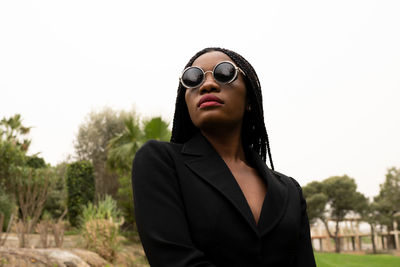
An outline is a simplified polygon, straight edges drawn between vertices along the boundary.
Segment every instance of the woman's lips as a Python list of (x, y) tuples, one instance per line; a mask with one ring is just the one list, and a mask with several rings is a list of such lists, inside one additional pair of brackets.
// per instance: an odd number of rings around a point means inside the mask
[(215, 106), (222, 106), (222, 104), (218, 102), (214, 101), (209, 101), (202, 103), (199, 107), (199, 108), (203, 108)]
[(203, 96), (199, 101), (197, 106), (200, 108), (203, 108), (215, 106), (222, 106), (223, 102), (221, 99), (216, 96), (211, 94), (206, 94), (208, 95)]

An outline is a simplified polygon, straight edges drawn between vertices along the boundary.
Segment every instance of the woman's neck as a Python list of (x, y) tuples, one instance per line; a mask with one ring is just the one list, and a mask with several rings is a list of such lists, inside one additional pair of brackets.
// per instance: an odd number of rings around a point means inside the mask
[(246, 162), (245, 155), (242, 143), (241, 136), (241, 131), (219, 131), (215, 132), (205, 131), (201, 130), (201, 132), (206, 139), (210, 142), (219, 155), (223, 158), (225, 162), (234, 162), (241, 161)]

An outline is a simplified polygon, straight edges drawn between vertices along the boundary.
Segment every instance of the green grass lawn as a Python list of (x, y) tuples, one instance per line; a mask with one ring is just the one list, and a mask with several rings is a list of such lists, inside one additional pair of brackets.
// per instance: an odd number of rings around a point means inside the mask
[(317, 267), (400, 267), (400, 257), (393, 256), (389, 255), (351, 255), (345, 254), (323, 253), (315, 253), (315, 260), (316, 258)]

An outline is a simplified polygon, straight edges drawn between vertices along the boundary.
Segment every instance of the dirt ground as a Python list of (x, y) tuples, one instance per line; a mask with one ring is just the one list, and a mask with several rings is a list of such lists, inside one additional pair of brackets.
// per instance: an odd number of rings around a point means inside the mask
[[(120, 250), (117, 254), (117, 258), (113, 264), (106, 266), (141, 267), (145, 267), (149, 266), (146, 259), (143, 249), (139, 241), (133, 242), (124, 239), (121, 246)], [(68, 251), (79, 248), (83, 250), (83, 243), (79, 235), (66, 235), (64, 237), (63, 250)], [(2, 248), (8, 248), (13, 249), (18, 248), (18, 239), (16, 234), (10, 233), (5, 244)], [(40, 240), (40, 235), (36, 234), (32, 234), (29, 238), (29, 247), (33, 249), (41, 249), (42, 247)], [(50, 248), (55, 246), (54, 240), (50, 235), (49, 240)], [(37, 266), (36, 264), (31, 266)]]
[[(79, 235), (66, 235), (68, 236), (64, 236), (64, 240), (63, 247), (66, 248), (72, 248), (81, 247), (81, 243), (82, 243), (80, 238)], [(18, 248), (18, 239), (17, 235), (13, 233), (9, 233), (7, 240), (4, 246), (4, 247), (17, 248)], [(40, 235), (38, 234), (32, 234), (30, 235), (29, 236), (29, 247), (32, 248), (41, 248), (42, 246), (40, 240)], [(49, 241), (50, 247), (55, 247), (54, 239), (53, 238), (51, 234), (49, 237)]]

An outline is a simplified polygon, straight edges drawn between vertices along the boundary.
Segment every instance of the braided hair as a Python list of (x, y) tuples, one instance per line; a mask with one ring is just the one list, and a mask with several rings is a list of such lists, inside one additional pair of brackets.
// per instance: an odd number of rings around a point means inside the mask
[[(269, 161), (272, 169), (274, 169), (269, 142), (268, 136), (264, 121), (261, 88), (258, 77), (254, 69), (247, 60), (237, 53), (227, 49), (216, 47), (209, 47), (197, 52), (189, 61), (186, 65), (185, 68), (192, 66), (193, 62), (199, 57), (204, 54), (213, 51), (218, 51), (223, 53), (230, 57), (235, 64), (245, 73), (244, 78), (246, 88), (247, 98), (251, 107), (251, 111), (245, 111), (243, 119), (242, 132), (242, 141), (244, 146), (253, 150), (258, 153), (265, 163), (267, 157), (266, 155), (268, 152)], [(193, 123), (190, 117), (185, 99), (186, 88), (180, 83), (179, 83), (176, 100), (172, 131), (171, 142), (178, 143), (183, 143), (189, 140), (199, 130)]]

